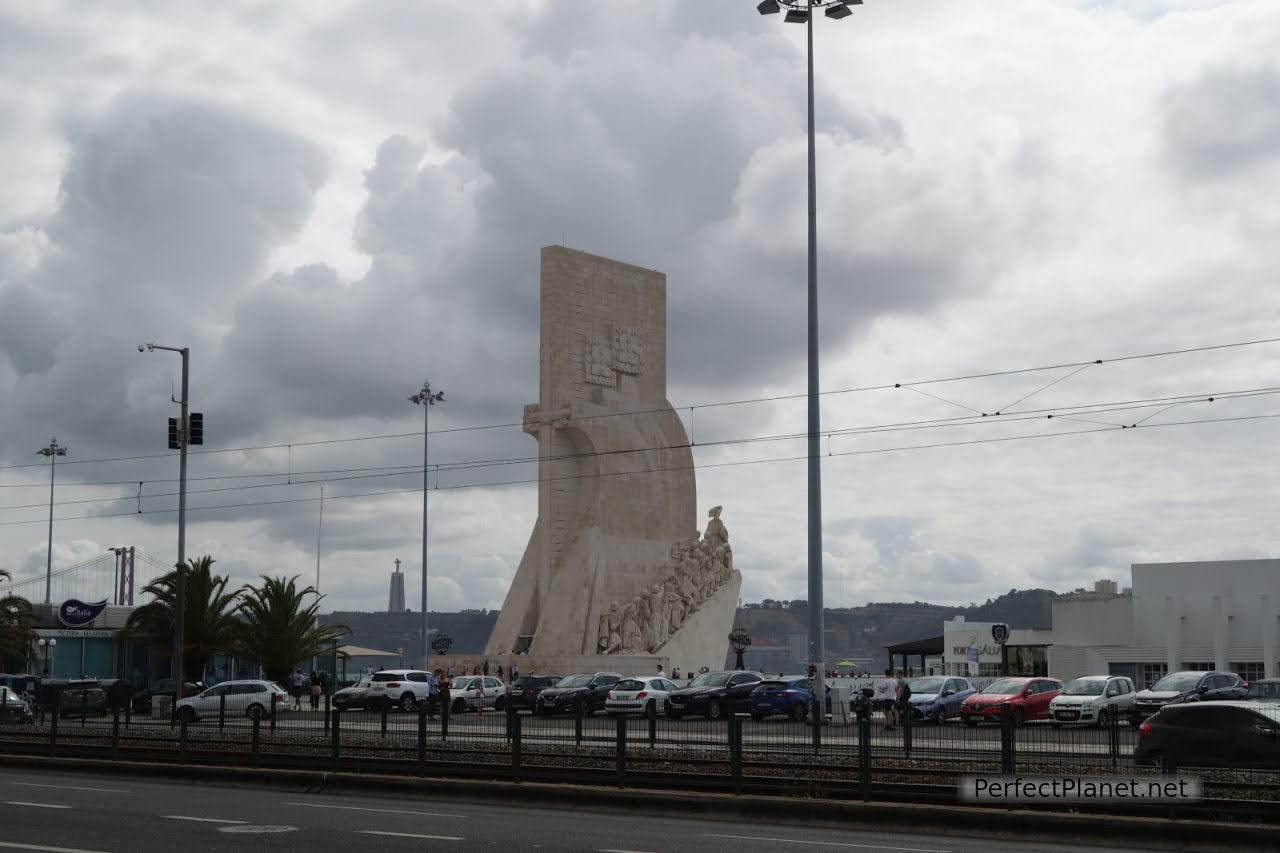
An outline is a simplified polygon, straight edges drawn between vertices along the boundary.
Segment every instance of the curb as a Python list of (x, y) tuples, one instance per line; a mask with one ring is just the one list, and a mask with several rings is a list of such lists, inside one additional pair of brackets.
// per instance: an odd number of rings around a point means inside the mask
[(1041, 841), (1071, 841), (1098, 846), (1133, 844), (1152, 849), (1247, 849), (1280, 851), (1280, 835), (1275, 827), (1201, 821), (904, 803), (840, 801), (650, 789), (621, 789), (532, 782), (511, 782), (288, 769), (190, 765), (0, 754), (0, 766), (53, 770), (106, 773), (232, 785), (295, 785), (313, 792), (328, 791), (354, 796), (373, 793), (428, 794), (453, 799), (485, 799), (525, 805), (582, 808), (637, 814), (690, 817), (901, 831), (939, 830), (973, 836), (1036, 838)]

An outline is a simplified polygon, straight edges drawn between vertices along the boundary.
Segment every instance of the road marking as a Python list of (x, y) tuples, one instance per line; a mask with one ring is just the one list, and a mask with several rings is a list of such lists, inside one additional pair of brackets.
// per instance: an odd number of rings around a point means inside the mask
[(312, 803), (288, 802), (284, 805), (307, 807), (384, 813), (405, 814), (436, 817), (463, 818), (469, 817), (462, 814), (440, 813), (421, 811), (378, 808), (331, 805), (326, 803)]
[(727, 835), (717, 834), (706, 834), (707, 837), (741, 840), (782, 842), (784, 843), (814, 845), (891, 851), (903, 851), (903, 853), (950, 853), (952, 851), (932, 848), (919, 848), (891, 846), (882, 844), (864, 844), (845, 842), (835, 842), (750, 836)]
[(246, 821), (230, 819), (223, 819), (193, 816), (173, 815), (164, 815), (161, 817), (168, 819), (190, 821), (223, 824), (245, 824)]
[(21, 782), (10, 782), (9, 784), (18, 786), (44, 788), (72, 790), (95, 792), (114, 793), (131, 793), (123, 789), (105, 789), (93, 787), (86, 787), (70, 785), (60, 785), (39, 783)]
[(57, 804), (21, 801), (6, 801), (7, 805), (55, 809), (70, 809), (70, 806)]
[(383, 831), (366, 830), (364, 831), (357, 831), (361, 834), (410, 838), (432, 840), (461, 841), (466, 840), (460, 837), (399, 832)]
[(51, 846), (0, 841), (0, 848), (36, 851), (42, 851), (45, 853), (102, 853), (102, 851), (97, 851), (75, 848), (68, 848)]
[(597, 851), (597, 853), (647, 853), (647, 851), (641, 851), (617, 849), (602, 848)]

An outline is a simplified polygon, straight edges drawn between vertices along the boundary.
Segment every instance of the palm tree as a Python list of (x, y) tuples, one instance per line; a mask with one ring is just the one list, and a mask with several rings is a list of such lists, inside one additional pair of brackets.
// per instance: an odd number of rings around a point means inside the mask
[[(24, 598), (8, 593), (0, 597), (0, 669), (6, 669), (9, 662), (21, 664), (18, 669), (24, 670), (34, 636), (31, 626), (34, 620), (31, 603)], [(12, 576), (8, 571), (0, 570), (0, 579), (12, 582)]]
[[(299, 590), (296, 576), (291, 578), (263, 576), (259, 585), (247, 585), (243, 588), (239, 611), (240, 620), (239, 651), (243, 658), (258, 661), (268, 679), (283, 684), (293, 667), (329, 650), (338, 639), (351, 632), (344, 626), (319, 625), (317, 615), (321, 597), (311, 585)], [(308, 605), (305, 600), (309, 597), (314, 598)]]
[[(193, 680), (202, 677), (208, 662), (214, 655), (231, 651), (235, 645), (236, 629), (235, 613), (240, 599), (240, 591), (226, 592), (229, 577), (212, 574), (211, 567), (215, 561), (209, 556), (188, 560), (186, 572), (183, 642), (183, 670), (186, 677)], [(143, 637), (157, 651), (171, 653), (174, 641), (174, 622), (177, 576), (176, 570), (154, 580), (143, 588), (143, 593), (151, 595), (153, 600), (133, 611), (125, 626), (125, 634)]]

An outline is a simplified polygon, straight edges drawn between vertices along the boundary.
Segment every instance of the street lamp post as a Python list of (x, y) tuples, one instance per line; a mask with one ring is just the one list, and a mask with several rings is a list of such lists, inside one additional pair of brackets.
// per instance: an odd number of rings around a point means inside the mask
[(54, 495), (56, 459), (67, 454), (69, 448), (59, 445), (55, 437), (51, 441), (50, 445), (37, 451), (38, 455), (43, 455), (51, 460), (49, 517), (48, 528), (47, 556), (45, 604), (51, 604), (51, 565)]
[(422, 618), (421, 667), (427, 670), (431, 650), (428, 628), (428, 519), (429, 494), (428, 487), (428, 470), (429, 412), (431, 407), (437, 403), (444, 402), (444, 392), (432, 392), (429, 381), (424, 381), (422, 388), (407, 400), (424, 408), (423, 480), (422, 560), (422, 576), (421, 599)]
[(42, 673), (44, 677), (49, 677), (51, 674), (49, 667), (49, 656), (51, 651), (56, 647), (58, 641), (54, 638), (39, 638), (37, 642), (41, 649), (44, 661)]
[[(817, 263), (816, 155), (815, 150), (813, 36), (813, 18), (816, 10), (823, 9), (826, 17), (838, 21), (852, 14), (850, 6), (861, 5), (863, 0), (764, 0), (756, 6), (761, 15), (776, 14), (786, 7), (785, 22), (806, 25), (807, 68), (808, 196), (808, 298), (807, 396), (808, 482), (808, 546), (809, 666), (813, 673), (815, 698), (824, 696), (824, 657), (823, 571), (819, 378)], [(815, 713), (814, 720), (822, 720), (821, 715)]]
[(174, 643), (172, 670), (175, 687), (173, 709), (176, 714), (177, 704), (181, 698), (184, 679), (184, 665), (183, 656), (184, 646), (186, 583), (185, 562), (187, 469), (188, 465), (188, 441), (190, 437), (189, 404), (189, 347), (174, 348), (149, 342), (138, 346), (139, 352), (160, 350), (178, 353), (181, 358), (181, 385), (180, 416), (178, 423), (178, 445), (180, 460), (178, 523), (178, 552), (176, 565)]

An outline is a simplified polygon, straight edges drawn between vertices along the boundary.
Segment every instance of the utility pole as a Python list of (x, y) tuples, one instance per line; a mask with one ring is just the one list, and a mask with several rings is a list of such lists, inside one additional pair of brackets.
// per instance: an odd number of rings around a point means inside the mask
[[(138, 345), (139, 352), (160, 350), (178, 353), (181, 358), (181, 397), (179, 401), (180, 411), (176, 432), (176, 447), (179, 451), (180, 463), (178, 525), (178, 551), (176, 567), (174, 631), (174, 646), (172, 666), (172, 675), (175, 681), (174, 712), (181, 697), (184, 680), (184, 634), (185, 626), (186, 582), (185, 527), (188, 457), (188, 446), (192, 437), (189, 407), (189, 347), (176, 348), (149, 343)], [(175, 431), (171, 420), (170, 448), (174, 448)], [(201, 435), (199, 443), (202, 443), (203, 422), (201, 417)]]
[(54, 491), (56, 463), (56, 458), (67, 454), (69, 448), (59, 445), (55, 436), (51, 441), (50, 445), (37, 451), (38, 455), (43, 455), (50, 459), (51, 464), (50, 485), (50, 495), (48, 532), (45, 604), (51, 604), (51, 571)]
[(423, 488), (422, 555), (422, 582), (421, 597), (422, 619), (422, 648), (421, 667), (427, 670), (430, 654), (430, 646), (428, 628), (428, 508), (429, 504), (428, 467), (429, 413), (431, 406), (439, 402), (444, 402), (444, 392), (432, 392), (429, 381), (425, 381), (419, 392), (408, 398), (410, 402), (422, 406), (424, 413)]

